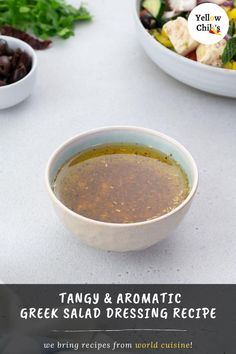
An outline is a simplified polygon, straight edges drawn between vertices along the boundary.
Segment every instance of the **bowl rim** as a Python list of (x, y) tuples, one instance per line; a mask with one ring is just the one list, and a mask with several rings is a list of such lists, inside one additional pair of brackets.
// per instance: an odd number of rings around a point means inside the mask
[[(46, 186), (50, 196), (55, 203), (64, 211), (77, 219), (91, 223), (99, 226), (116, 227), (125, 227), (123, 228), (142, 226), (152, 224), (163, 220), (173, 215), (178, 212), (182, 209), (191, 201), (195, 194), (197, 189), (198, 183), (198, 171), (197, 166), (191, 154), (184, 146), (174, 139), (162, 133), (152, 129), (135, 126), (128, 126), (123, 125), (119, 126), (107, 126), (93, 129), (80, 133), (73, 137), (68, 139), (63, 143), (54, 151), (49, 159), (46, 167), (45, 176)], [(109, 132), (115, 130), (130, 130), (140, 132), (144, 134), (151, 135), (155, 136), (167, 141), (180, 151), (186, 156), (193, 174), (193, 184), (189, 193), (187, 197), (179, 206), (168, 213), (164, 214), (159, 217), (144, 221), (132, 223), (117, 223), (105, 222), (97, 220), (91, 219), (75, 212), (70, 209), (61, 202), (57, 197), (53, 191), (49, 178), (49, 173), (56, 157), (59, 154), (67, 147), (72, 143), (77, 140), (84, 137), (88, 137), (90, 135), (102, 132)]]
[(146, 35), (146, 38), (154, 45), (161, 50), (167, 55), (169, 54), (171, 56), (175, 59), (185, 64), (188, 64), (193, 66), (193, 67), (201, 69), (207, 71), (211, 71), (218, 74), (225, 74), (231, 76), (236, 76), (236, 70), (235, 70), (224, 68), (215, 67), (195, 61), (181, 55), (167, 48), (156, 40), (154, 38), (143, 25), (139, 17), (138, 10), (140, 8), (141, 2), (143, 0), (134, 0), (135, 10), (135, 19), (137, 24), (143, 31)]
[(31, 58), (32, 56), (32, 66), (30, 70), (25, 77), (14, 83), (9, 84), (4, 86), (0, 86), (0, 90), (6, 90), (16, 86), (20, 84), (28, 78), (35, 72), (37, 65), (38, 61), (37, 60), (37, 56), (34, 49), (27, 43), (17, 38), (10, 36), (0, 35), (0, 39), (4, 39), (7, 43), (9, 41), (8, 45), (9, 44), (10, 46), (10, 42), (14, 42), (17, 44), (19, 44), (19, 48), (23, 49), (27, 49), (30, 53)]

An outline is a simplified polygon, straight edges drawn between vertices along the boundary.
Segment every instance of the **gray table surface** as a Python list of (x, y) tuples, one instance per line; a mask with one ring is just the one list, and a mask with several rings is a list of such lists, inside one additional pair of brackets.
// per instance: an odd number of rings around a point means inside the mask
[[(87, 2), (94, 16), (93, 23), (80, 25), (75, 37), (67, 41), (55, 41), (52, 48), (43, 52), (38, 52), (39, 70), (37, 85), (31, 97), (23, 103), (11, 109), (0, 112), (0, 278), (7, 283), (169, 283), (236, 283), (236, 185), (235, 181), (236, 171), (236, 100), (212, 96), (188, 87), (169, 77), (153, 64), (142, 50), (137, 40), (132, 16), (133, 0), (91, 0)], [(63, 227), (52, 209), (44, 184), (44, 171), (49, 156), (57, 146), (73, 135), (92, 128), (119, 124), (144, 126), (163, 132), (178, 140), (188, 148), (195, 158), (200, 171), (200, 184), (195, 200), (189, 213), (181, 225), (171, 237), (150, 249), (137, 253), (111, 253), (92, 249), (82, 244)]]

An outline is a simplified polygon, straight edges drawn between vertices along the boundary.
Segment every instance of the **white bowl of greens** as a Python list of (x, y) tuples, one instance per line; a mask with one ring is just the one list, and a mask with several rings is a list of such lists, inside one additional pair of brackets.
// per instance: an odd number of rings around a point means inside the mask
[[(176, 19), (183, 16), (187, 17), (188, 11), (177, 12), (176, 10), (172, 11), (168, 7), (167, 0), (135, 0), (135, 20), (138, 37), (141, 44), (149, 57), (164, 71), (176, 79), (188, 85), (206, 92), (223, 96), (232, 97), (236, 97), (236, 37), (232, 36), (234, 42), (235, 40), (235, 56), (232, 57), (232, 44), (230, 50), (231, 58), (229, 52), (224, 48), (225, 63), (219, 64), (217, 60), (218, 67), (196, 61), (196, 58), (192, 58), (193, 50), (184, 56), (177, 52), (170, 42), (169, 38), (164, 38), (164, 42), (159, 37), (163, 35), (162, 28), (166, 22)], [(194, 0), (182, 1), (176, 0), (175, 4), (179, 2), (192, 7)], [(141, 21), (141, 11), (145, 11), (149, 15)], [(232, 9), (234, 9), (234, 3), (231, 2)], [(145, 8), (142, 6), (145, 1)], [(231, 70), (234, 65), (235, 70)], [(222, 0), (213, 0), (218, 2)], [(231, 37), (226, 39), (227, 42)], [(228, 45), (226, 42), (225, 47)], [(146, 10), (148, 7), (149, 11)], [(236, 27), (235, 34), (236, 36)]]

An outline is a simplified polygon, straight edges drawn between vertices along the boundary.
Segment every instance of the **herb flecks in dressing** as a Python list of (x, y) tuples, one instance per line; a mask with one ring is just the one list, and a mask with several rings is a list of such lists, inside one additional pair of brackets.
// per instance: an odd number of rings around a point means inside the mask
[(75, 156), (65, 164), (60, 169), (55, 179), (54, 186), (54, 191), (56, 195), (62, 203), (75, 212), (88, 218), (105, 222), (116, 223), (132, 223), (150, 220), (161, 216), (173, 210), (185, 200), (189, 192), (188, 178), (178, 163), (168, 156), (157, 150), (140, 145), (119, 143), (121, 144), (100, 145), (82, 152)]

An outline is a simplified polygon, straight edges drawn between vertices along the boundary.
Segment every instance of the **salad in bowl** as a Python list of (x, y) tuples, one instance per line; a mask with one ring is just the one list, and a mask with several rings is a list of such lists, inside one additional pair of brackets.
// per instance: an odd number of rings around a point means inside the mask
[[(218, 68), (236, 70), (236, 0), (232, 1), (218, 0), (211, 0), (206, 1), (202, 0), (142, 0), (140, 4), (141, 6), (139, 14), (140, 21), (144, 27), (157, 42), (171, 51), (181, 56), (203, 64)], [(215, 44), (202, 44), (193, 39), (190, 34), (188, 28), (188, 17), (192, 10), (198, 5), (206, 2), (210, 2), (221, 6), (227, 14), (229, 19), (229, 28), (228, 33), (222, 40)]]

